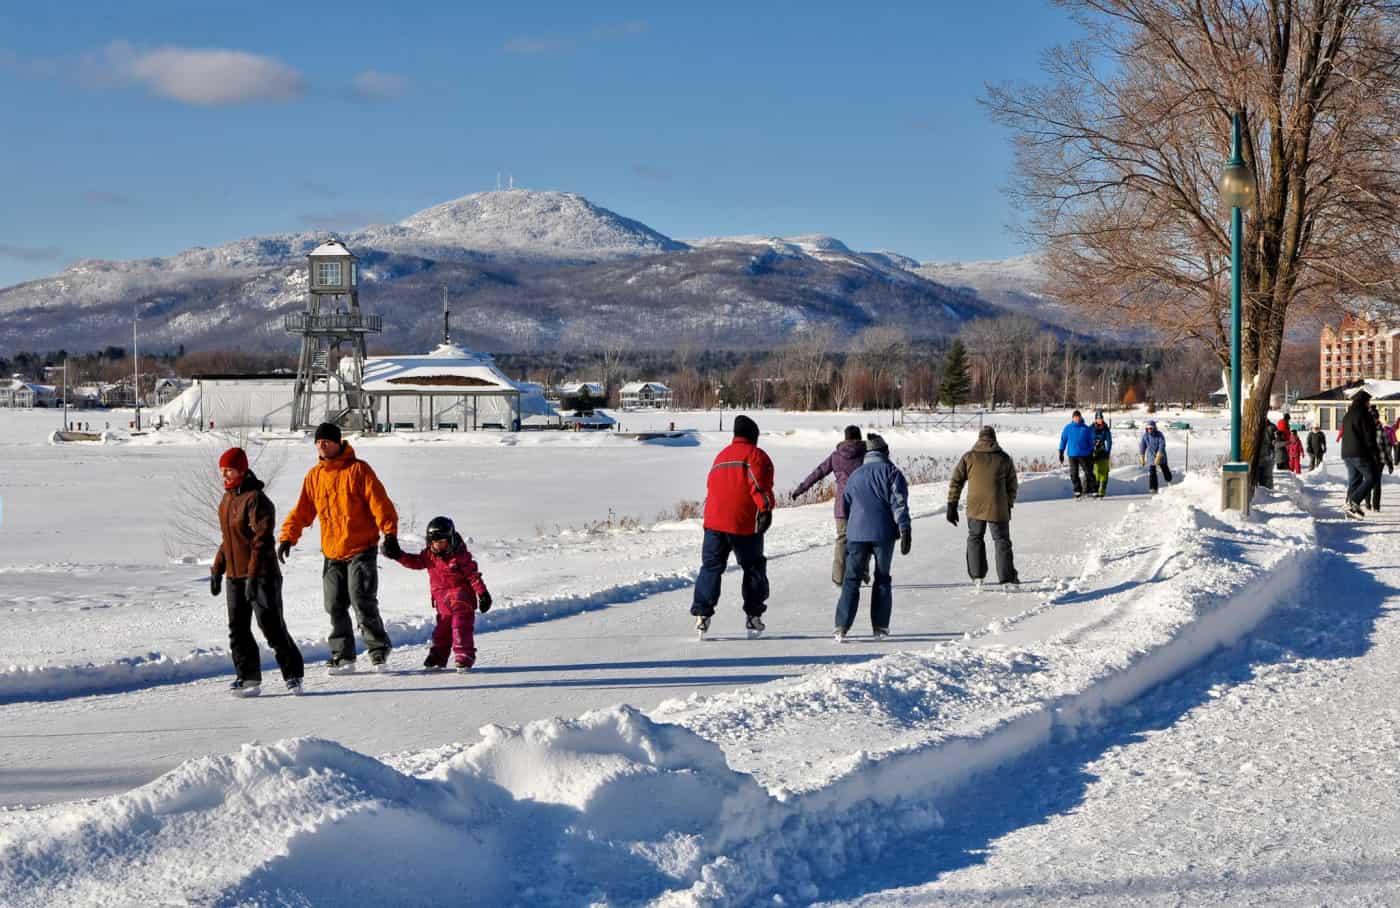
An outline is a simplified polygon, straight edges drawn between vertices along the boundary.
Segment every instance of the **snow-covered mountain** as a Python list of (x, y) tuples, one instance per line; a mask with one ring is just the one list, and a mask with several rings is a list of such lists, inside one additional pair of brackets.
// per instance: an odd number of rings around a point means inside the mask
[[(953, 266), (919, 266), (915, 260), (892, 252), (859, 252), (826, 235), (721, 237), (683, 243), (571, 193), (510, 190), (472, 194), (419, 212), (395, 224), (371, 225), (341, 237), (361, 259), (363, 307), (386, 318), (381, 348), (412, 349), (431, 343), (439, 331), (442, 294), (446, 288), (467, 341), (486, 349), (507, 350), (596, 343), (598, 338), (620, 334), (649, 349), (690, 341), (739, 349), (771, 348), (807, 322), (830, 322), (849, 335), (874, 322), (903, 324), (913, 337), (947, 336), (969, 319), (999, 314), (1008, 303), (968, 282), (968, 290), (947, 286), (937, 277)], [(305, 255), (327, 237), (322, 231), (259, 236), (170, 256), (126, 261), (82, 260), (57, 275), (0, 290), (0, 353), (20, 350), (85, 349), (127, 342), (133, 314), (140, 314), (143, 346), (196, 349), (237, 344), (262, 349), (291, 348), (280, 317), (305, 306)], [(1011, 308), (1021, 309), (1019, 298), (1007, 297)]]

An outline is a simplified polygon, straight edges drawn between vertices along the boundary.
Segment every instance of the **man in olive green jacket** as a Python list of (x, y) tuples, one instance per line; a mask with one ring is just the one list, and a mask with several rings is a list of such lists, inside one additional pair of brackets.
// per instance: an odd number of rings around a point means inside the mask
[(994, 428), (987, 426), (982, 428), (975, 446), (958, 461), (949, 485), (947, 512), (947, 520), (956, 527), (958, 520), (958, 504), (964, 484), (968, 489), (968, 535), (966, 557), (969, 576), (980, 584), (988, 570), (984, 535), (989, 526), (995, 547), (998, 581), (1004, 584), (1019, 584), (1019, 578), (1014, 565), (1012, 546), (1009, 534), (1009, 523), (1018, 488), (1017, 476), (1013, 461), (998, 445)]

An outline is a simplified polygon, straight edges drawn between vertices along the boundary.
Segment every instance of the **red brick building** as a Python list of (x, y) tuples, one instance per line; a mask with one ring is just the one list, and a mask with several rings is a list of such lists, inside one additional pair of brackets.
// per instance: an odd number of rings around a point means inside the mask
[(1372, 322), (1349, 314), (1344, 316), (1339, 326), (1325, 325), (1322, 330), (1319, 348), (1320, 364), (1320, 383), (1323, 389), (1333, 388), (1354, 381), (1365, 379), (1400, 380), (1400, 329), (1381, 322)]

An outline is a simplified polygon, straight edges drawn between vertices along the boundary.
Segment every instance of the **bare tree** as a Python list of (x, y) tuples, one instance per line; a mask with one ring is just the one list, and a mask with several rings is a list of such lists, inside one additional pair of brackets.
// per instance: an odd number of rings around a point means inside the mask
[(970, 322), (964, 326), (960, 333), (976, 367), (980, 387), (987, 399), (987, 407), (995, 409), (999, 383), (1009, 364), (1006, 355), (1007, 349), (999, 332), (999, 319), (984, 318)]
[(814, 408), (816, 391), (822, 382), (826, 369), (826, 362), (835, 342), (835, 328), (829, 324), (817, 325), (809, 323), (796, 331), (780, 353), (783, 357), (786, 368), (785, 372), (800, 391), (804, 402), (804, 409), (809, 411)]
[(1400, 174), (1395, 161), (1400, 142), (1400, 20), (1394, 0), (1058, 0), (1081, 22), (1084, 38), (1047, 56), (1048, 86), (990, 88), (986, 101), (997, 118), (1017, 131), (1018, 173), (1012, 195), (1031, 216), (1026, 228), (1031, 239), (1047, 248), (1052, 292), (1094, 314), (1164, 331), (1170, 339), (1192, 338), (1208, 346), (1228, 367), (1229, 229), (1216, 186), (1228, 152), (1231, 116), (1239, 110), (1247, 119), (1242, 154), (1256, 175), (1256, 192), (1248, 211), (1242, 328), (1245, 409), (1244, 458), (1251, 461), (1267, 417), (1268, 401), (1290, 312), (1351, 295), (1394, 298), (1400, 257)]
[(850, 364), (840, 365), (832, 363), (829, 368), (827, 382), (833, 409), (839, 411), (846, 409), (850, 403), (853, 386), (851, 379), (851, 368)]
[(631, 339), (620, 334), (615, 334), (602, 342), (599, 348), (602, 360), (605, 393), (609, 404), (616, 406), (620, 401), (620, 377), (623, 364), (632, 351)]
[(904, 375), (909, 345), (908, 334), (903, 328), (890, 325), (872, 325), (861, 332), (857, 339), (858, 359), (873, 380), (877, 408), (893, 400), (893, 387)]

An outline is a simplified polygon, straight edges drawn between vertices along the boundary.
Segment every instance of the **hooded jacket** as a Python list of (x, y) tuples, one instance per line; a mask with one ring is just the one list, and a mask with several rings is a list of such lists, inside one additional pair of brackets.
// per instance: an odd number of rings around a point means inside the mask
[(768, 455), (749, 439), (735, 437), (732, 442), (716, 456), (707, 478), (707, 495), (704, 508), (703, 526), (707, 529), (738, 535), (755, 535), (757, 531), (757, 516), (759, 512), (772, 510), (774, 503), (773, 491), (774, 469)]
[(1165, 439), (1161, 431), (1154, 428), (1149, 428), (1144, 430), (1139, 447), (1140, 455), (1144, 457), (1148, 463), (1156, 463), (1159, 456), (1165, 461)]
[(1091, 425), (1092, 439), (1092, 456), (1097, 460), (1107, 459), (1111, 457), (1112, 441), (1112, 435), (1110, 427), (1105, 423), (1101, 425)]
[(460, 609), (476, 610), (478, 596), (486, 593), (487, 589), (476, 562), (459, 534), (454, 532), (452, 549), (440, 556), (427, 547), (417, 554), (404, 552), (397, 560), (404, 567), (416, 570), (428, 570), (433, 605), (439, 612)]
[(1018, 479), (1013, 461), (994, 439), (979, 438), (973, 448), (962, 456), (954, 469), (948, 490), (948, 503), (957, 503), (965, 484), (968, 488), (967, 517), (999, 523), (1009, 522), (1018, 490)]
[(225, 492), (218, 506), (218, 518), (221, 531), (221, 543), (211, 569), (212, 574), (238, 579), (262, 576), (281, 577), (280, 569), (274, 553), (275, 537), (275, 507), (263, 492), (264, 484), (250, 469), (244, 475), (238, 486)]
[(1380, 455), (1376, 445), (1376, 436), (1375, 427), (1369, 412), (1370, 396), (1365, 390), (1355, 393), (1349, 407), (1343, 417), (1342, 428), (1341, 457), (1346, 458), (1365, 458), (1378, 461)]
[(371, 466), (357, 458), (352, 447), (347, 442), (336, 457), (321, 460), (306, 474), (297, 503), (288, 514), (281, 528), (280, 539), (296, 544), (305, 528), (318, 518), (321, 523), (321, 545), (324, 556), (332, 560), (344, 560), (376, 546), (381, 532), (387, 535), (397, 535), (397, 511)]
[(835, 474), (836, 484), (834, 503), (835, 518), (839, 520), (847, 517), (844, 500), (844, 493), (850, 475), (862, 465), (864, 457), (867, 452), (867, 446), (865, 440), (848, 440), (843, 442), (795, 488), (794, 497), (800, 496), (826, 476)]
[(900, 469), (889, 461), (887, 453), (883, 451), (868, 451), (862, 465), (850, 475), (843, 497), (847, 518), (846, 537), (848, 542), (889, 542), (899, 538), (901, 533), (910, 529), (907, 480)]

